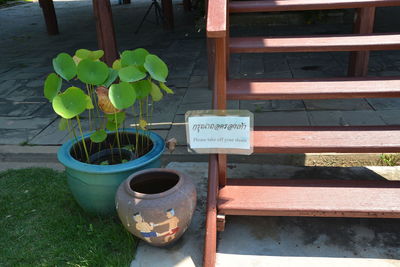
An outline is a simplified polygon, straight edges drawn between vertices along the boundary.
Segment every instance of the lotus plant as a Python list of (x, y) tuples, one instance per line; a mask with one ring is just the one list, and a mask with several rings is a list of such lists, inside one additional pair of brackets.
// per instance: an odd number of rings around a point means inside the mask
[[(163, 91), (169, 94), (173, 94), (172, 90), (165, 85), (168, 74), (168, 67), (158, 56), (151, 54), (143, 48), (124, 51), (110, 68), (101, 59), (105, 53), (101, 50), (93, 51), (83, 49), (77, 50), (73, 56), (66, 53), (60, 53), (52, 60), (54, 72), (48, 75), (44, 84), (44, 95), (52, 104), (54, 110), (61, 118), (59, 125), (59, 130), (67, 130), (72, 133), (79, 145), (79, 149), (84, 153), (84, 161), (90, 164), (90, 157), (95, 143), (98, 150), (103, 143), (105, 148), (116, 146), (121, 152), (121, 147), (127, 144), (121, 144), (121, 133), (120, 129), (124, 124), (127, 109), (132, 109), (133, 114), (137, 116), (136, 128), (143, 130), (141, 135), (138, 130), (134, 140), (127, 140), (130, 145), (129, 149), (133, 151), (138, 158), (146, 148), (140, 147), (146, 145), (145, 141), (149, 122), (152, 116), (153, 102), (159, 102), (163, 97)], [(90, 133), (90, 142), (78, 142), (78, 135), (74, 129), (78, 127), (80, 139), (84, 140), (84, 136), (81, 117), (83, 113), (87, 114)], [(104, 144), (110, 132), (115, 132), (115, 139), (112, 144)], [(81, 86), (74, 86), (76, 81), (82, 82)], [(63, 82), (69, 85), (63, 87)]]

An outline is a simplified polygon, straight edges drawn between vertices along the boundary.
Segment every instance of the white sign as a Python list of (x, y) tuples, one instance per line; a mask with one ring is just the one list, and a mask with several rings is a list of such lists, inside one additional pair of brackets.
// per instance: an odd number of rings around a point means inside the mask
[(253, 150), (252, 147), (252, 136), (253, 114), (247, 111), (231, 111), (191, 111), (186, 114), (186, 120), (188, 149), (197, 153), (215, 153), (238, 154), (251, 154)]

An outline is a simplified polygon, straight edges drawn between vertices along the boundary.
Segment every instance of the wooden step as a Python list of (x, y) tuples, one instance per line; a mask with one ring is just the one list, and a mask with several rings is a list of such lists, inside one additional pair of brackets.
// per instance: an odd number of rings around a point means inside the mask
[(337, 126), (333, 127), (329, 126), (302, 126), (290, 127), (255, 127), (253, 134), (254, 153), (328, 153), (332, 152), (343, 153), (393, 153), (400, 152), (400, 126)]
[(270, 37), (266, 38), (262, 37), (240, 37), (230, 38), (229, 46), (231, 53), (252, 53), (275, 52), (315, 52), (338, 51), (360, 51), (383, 50), (396, 50), (400, 49), (400, 33), (388, 33), (384, 34), (358, 34), (306, 36), (296, 37)]
[(388, 180), (377, 181), (359, 180), (355, 181), (345, 180), (309, 180), (287, 179), (228, 179), (227, 185), (220, 189), (218, 203), (218, 213), (228, 215), (294, 216), (342, 217), (391, 218), (400, 218), (400, 181), (386, 181)]
[(229, 80), (227, 84), (227, 98), (233, 100), (244, 100), (291, 99), (316, 99), (339, 98), (365, 98), (388, 97), (400, 97), (400, 77), (374, 77), (362, 78), (342, 77), (344, 78), (306, 79), (239, 79)]
[(317, 0), (264, 0), (262, 1), (231, 1), (229, 4), (229, 12), (232, 13), (264, 12), (277, 11), (288, 11), (311, 10), (336, 9), (347, 9), (352, 8), (373, 7), (398, 6), (400, 5), (400, 0), (323, 0), (325, 1)]

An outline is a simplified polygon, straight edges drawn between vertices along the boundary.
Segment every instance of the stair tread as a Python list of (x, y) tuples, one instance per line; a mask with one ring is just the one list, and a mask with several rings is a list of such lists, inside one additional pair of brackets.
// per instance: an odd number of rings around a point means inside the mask
[(330, 35), (295, 36), (281, 37), (234, 37), (230, 38), (229, 45), (231, 53), (250, 53), (273, 52), (313, 52), (336, 51), (359, 51), (382, 50), (387, 50), (400, 49), (400, 33), (387, 33), (383, 34), (352, 34)]
[(345, 9), (352, 8), (373, 7), (396, 6), (400, 5), (400, 0), (326, 0), (322, 1), (318, 0), (265, 0), (261, 1), (231, 1), (229, 4), (229, 12), (233, 13), (252, 12), (286, 11), (307, 10), (332, 9)]
[(229, 80), (227, 84), (227, 99), (236, 100), (240, 99), (244, 100), (289, 99), (316, 99), (339, 98), (387, 97), (400, 97), (400, 77), (367, 77), (363, 78), (347, 77), (342, 77), (338, 78), (327, 78), (297, 79), (237, 79)]
[(221, 188), (219, 192), (218, 205), (218, 210), (220, 214), (235, 215), (291, 216), (349, 217), (388, 217), (393, 218), (395, 217), (400, 218), (400, 181), (374, 180), (310, 180), (288, 179), (228, 179), (227, 185)]
[(253, 144), (255, 153), (328, 153), (332, 152), (341, 153), (391, 153), (400, 152), (400, 126), (285, 126), (283, 127), (255, 127), (253, 134)]

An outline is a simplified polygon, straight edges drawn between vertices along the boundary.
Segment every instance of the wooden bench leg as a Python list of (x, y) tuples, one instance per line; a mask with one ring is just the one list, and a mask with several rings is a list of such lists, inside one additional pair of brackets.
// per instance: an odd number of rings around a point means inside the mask
[(162, 9), (163, 13), (164, 21), (164, 28), (168, 30), (172, 30), (174, 28), (174, 24), (173, 9), (172, 0), (161, 0)]
[(210, 155), (209, 158), (208, 186), (207, 200), (206, 217), (206, 222), (205, 241), (203, 255), (203, 267), (214, 267), (216, 259), (217, 239), (217, 207), (218, 185), (218, 164), (217, 155)]
[(111, 7), (109, 0), (93, 0), (94, 16), (95, 14), (97, 37), (98, 41), (98, 45), (100, 49), (104, 50), (104, 60), (110, 67), (112, 64), (118, 57), (116, 41)]
[[(353, 33), (368, 34), (373, 32), (374, 23), (375, 15), (375, 7), (369, 7), (365, 8), (356, 9), (354, 27)], [(369, 57), (370, 51), (357, 51), (350, 53), (348, 75), (351, 76), (355, 76), (357, 77), (366, 76), (368, 72), (368, 67)]]
[(39, 0), (40, 7), (42, 8), (43, 13), (47, 29), (48, 34), (51, 35), (55, 35), (59, 34), (57, 19), (54, 7), (53, 0)]

